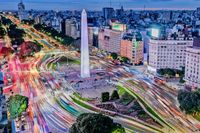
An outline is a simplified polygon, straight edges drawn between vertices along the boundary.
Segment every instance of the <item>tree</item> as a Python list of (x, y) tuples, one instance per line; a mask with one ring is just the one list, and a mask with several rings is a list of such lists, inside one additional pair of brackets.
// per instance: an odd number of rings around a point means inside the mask
[(183, 111), (184, 111), (188, 114), (193, 114), (197, 112), (200, 112), (200, 90), (197, 90), (193, 92), (185, 91), (180, 91), (178, 94), (178, 100), (180, 105), (180, 109)]
[(166, 74), (164, 72), (164, 69), (159, 69), (158, 72), (158, 74), (162, 75)]
[(121, 57), (121, 61), (125, 63), (129, 63), (131, 61), (126, 57)]
[(118, 128), (114, 130), (113, 129), (112, 133), (125, 133), (125, 132), (124, 128)]
[(102, 115), (102, 114), (89, 113), (85, 113), (78, 116), (78, 117), (76, 121), (77, 122), (73, 124), (69, 131), (69, 133), (113, 133), (111, 132), (120, 133), (125, 133), (125, 129), (119, 124), (118, 123), (114, 123), (112, 119), (110, 117)]
[(2, 24), (5, 25), (11, 25), (12, 23), (12, 21), (11, 20), (6, 18), (7, 17), (1, 16), (2, 17), (1, 21), (2, 19)]
[(116, 100), (120, 98), (117, 90), (114, 90), (111, 96), (110, 100)]
[(179, 83), (185, 83), (185, 80), (183, 78), (185, 77), (180, 77)]
[(53, 28), (49, 26), (39, 24), (35, 24), (33, 27), (37, 30), (46, 34), (51, 37), (55, 39), (64, 45), (68, 44), (67, 45), (73, 44), (72, 43), (75, 41), (72, 37), (68, 36), (64, 35), (66, 34), (60, 33), (56, 30)]
[(109, 96), (110, 98), (109, 93), (110, 92), (103, 92), (101, 97), (102, 101), (102, 102), (106, 102), (109, 101)]
[(24, 41), (24, 39), (22, 38), (16, 38), (11, 40), (12, 45), (18, 45), (18, 46), (22, 44)]
[(13, 119), (14, 119), (21, 115), (22, 112), (25, 112), (28, 107), (28, 97), (23, 96), (16, 94), (18, 95), (12, 96), (9, 98), (8, 106), (8, 109), (10, 114), (10, 118)]
[(12, 24), (7, 28), (8, 35), (11, 39), (12, 46), (13, 45), (21, 45), (24, 41), (23, 37), (26, 35), (25, 31), (22, 29), (18, 29), (17, 26), (18, 25)]
[(117, 53), (111, 53), (111, 56), (115, 61), (118, 57)]
[(163, 70), (165, 71), (165, 75), (170, 76), (175, 76), (175, 74), (176, 74), (174, 70), (172, 69), (166, 68), (168, 69)]
[(16, 25), (11, 25), (8, 29), (8, 36), (11, 38), (23, 38), (24, 34), (25, 36), (25, 31), (23, 29), (19, 29), (14, 26)]
[(127, 92), (123, 93), (123, 94), (120, 99), (120, 103), (121, 103), (125, 106), (132, 102), (134, 99), (134, 97), (128, 93)]
[(158, 74), (162, 75), (163, 76), (175, 76), (176, 74), (175, 70), (168, 68), (164, 69), (160, 69), (158, 70)]
[(114, 123), (114, 125), (112, 129), (112, 132), (110, 133), (126, 133), (124, 128), (119, 124), (118, 123)]
[(20, 21), (24, 24), (33, 25), (35, 23), (34, 20), (30, 19), (30, 20), (25, 19), (27, 20), (24, 20)]
[(0, 37), (4, 37), (6, 34), (6, 30), (2, 27), (0, 25)]

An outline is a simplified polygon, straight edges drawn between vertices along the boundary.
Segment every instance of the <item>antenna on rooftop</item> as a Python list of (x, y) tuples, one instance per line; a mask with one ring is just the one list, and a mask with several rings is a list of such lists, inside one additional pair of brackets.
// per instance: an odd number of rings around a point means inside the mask
[(119, 0), (119, 7), (121, 7), (121, 1)]

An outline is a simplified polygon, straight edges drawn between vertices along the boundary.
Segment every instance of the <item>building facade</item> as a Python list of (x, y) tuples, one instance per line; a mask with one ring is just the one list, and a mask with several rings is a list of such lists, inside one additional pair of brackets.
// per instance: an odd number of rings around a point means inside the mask
[(112, 52), (119, 54), (120, 54), (120, 48), (121, 40), (122, 32), (109, 29), (101, 29), (100, 28), (98, 37), (99, 41), (99, 49), (109, 52), (113, 53)]
[(112, 17), (113, 19), (114, 13), (114, 9), (110, 7), (107, 7), (103, 8), (103, 16), (105, 20), (107, 26), (109, 23), (109, 21)]
[(75, 39), (79, 38), (80, 36), (80, 32), (78, 28), (77, 22), (75, 20), (71, 20), (67, 19), (69, 20), (65, 20), (65, 26), (62, 27), (66, 29), (63, 29), (64, 32), (65, 30), (65, 35), (69, 36)]
[(66, 28), (65, 21), (67, 20), (63, 19), (61, 22), (60, 27), (61, 25), (61, 33), (64, 34), (66, 33)]
[(98, 48), (98, 38), (99, 28), (97, 27), (88, 27), (88, 32), (89, 46), (93, 46), (97, 48)]
[(92, 46), (93, 44), (93, 27), (88, 27), (88, 38), (89, 46)]
[(149, 59), (148, 70), (155, 72), (160, 69), (170, 68), (173, 69), (177, 69), (182, 70), (183, 67), (185, 67), (186, 57), (186, 48), (193, 45), (193, 41), (191, 40), (185, 40), (181, 39), (177, 40), (156, 40), (150, 39), (149, 44)]
[[(198, 42), (196, 45), (195, 41), (196, 42), (194, 39), (194, 44), (193, 47), (188, 47), (186, 50), (186, 59), (185, 72), (185, 76), (186, 84), (192, 87), (199, 88), (200, 88), (200, 43)], [(200, 41), (200, 39), (197, 40), (197, 41)]]
[(127, 57), (130, 61), (132, 63), (136, 65), (141, 64), (143, 62), (144, 54), (143, 50), (144, 48), (143, 41), (141, 40), (135, 40), (137, 39), (130, 37), (132, 38), (124, 38), (121, 40), (120, 51), (120, 55), (123, 57)]
[(27, 19), (27, 15), (25, 11), (25, 4), (24, 6), (23, 1), (21, 1), (18, 5), (18, 16), (20, 20), (20, 21), (26, 19)]

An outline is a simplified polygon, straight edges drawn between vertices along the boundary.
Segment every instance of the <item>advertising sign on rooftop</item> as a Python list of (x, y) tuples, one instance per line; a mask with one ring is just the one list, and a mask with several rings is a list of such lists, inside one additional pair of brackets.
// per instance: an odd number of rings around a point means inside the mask
[(159, 29), (153, 28), (151, 30), (151, 36), (157, 38), (158, 38), (160, 33)]
[(126, 31), (126, 25), (125, 24), (117, 23), (112, 23), (112, 25), (111, 25), (113, 30), (122, 31)]

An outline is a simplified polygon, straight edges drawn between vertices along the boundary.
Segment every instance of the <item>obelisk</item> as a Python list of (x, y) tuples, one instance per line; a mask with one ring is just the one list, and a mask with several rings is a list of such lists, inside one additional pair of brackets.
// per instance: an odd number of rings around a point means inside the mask
[(81, 76), (82, 78), (86, 78), (90, 77), (89, 59), (89, 52), (88, 37), (88, 31), (87, 18), (87, 14), (85, 10), (86, 9), (83, 9), (81, 17)]

